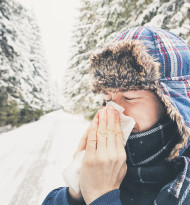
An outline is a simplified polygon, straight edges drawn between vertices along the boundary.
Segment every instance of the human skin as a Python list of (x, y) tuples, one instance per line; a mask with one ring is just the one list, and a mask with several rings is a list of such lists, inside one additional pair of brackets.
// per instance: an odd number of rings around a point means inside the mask
[(166, 114), (164, 105), (155, 93), (149, 90), (137, 90), (135, 91), (130, 91), (114, 93), (112, 92), (107, 92), (107, 95), (104, 95), (104, 97), (107, 101), (111, 100), (123, 107), (125, 109), (123, 113), (127, 116), (133, 117), (136, 123), (133, 130), (132, 129), (132, 133), (136, 133), (148, 130), (149, 129), (155, 124)]
[[(72, 203), (74, 204), (81, 201), (82, 195), (87, 205), (89, 204), (97, 198), (102, 195), (114, 189), (118, 189), (126, 173), (127, 168), (126, 161), (126, 152), (125, 154), (123, 135), (120, 124), (119, 112), (115, 110), (113, 106), (109, 106), (108, 109), (104, 108), (98, 111), (92, 123), (85, 134), (84, 134), (74, 155), (81, 151), (85, 148), (86, 150), (84, 157), (79, 179), (80, 187), (82, 193), (76, 194), (73, 189), (69, 187), (69, 193), (76, 201)], [(85, 172), (92, 173), (92, 175), (87, 174)], [(97, 187), (97, 184), (102, 185)], [(102, 186), (103, 183), (106, 186)], [(89, 183), (85, 182), (89, 181)]]
[(126, 152), (125, 152), (123, 136), (121, 129), (119, 117), (119, 112), (115, 110), (113, 106), (108, 106), (108, 109), (104, 108), (99, 112), (99, 117), (95, 118), (93, 124), (92, 128), (89, 132), (87, 140), (86, 149), (80, 172), (79, 180), (81, 192), (84, 199), (87, 205), (89, 204), (102, 195), (106, 193), (115, 189), (119, 189), (121, 183), (125, 175), (127, 170), (126, 159)]
[[(87, 157), (87, 163), (84, 159), (80, 178), (80, 185), (82, 193), (77, 194), (69, 187), (69, 192), (72, 197), (79, 200), (83, 197), (87, 205), (100, 196), (106, 193), (119, 187), (122, 181), (123, 173), (125, 176), (126, 163), (123, 162), (124, 152), (126, 156), (126, 153), (123, 146), (120, 147), (120, 151), (121, 149), (123, 158), (119, 157), (117, 153), (117, 149), (115, 149), (115, 152), (111, 151), (105, 151), (103, 154), (103, 150), (107, 150), (106, 145), (102, 150), (101, 158)], [(103, 97), (107, 100), (111, 100), (115, 102), (125, 108), (124, 115), (130, 116), (134, 118), (136, 123), (134, 128), (132, 132), (135, 133), (141, 132), (151, 128), (154, 124), (158, 122), (164, 114), (164, 105), (160, 100), (152, 91), (146, 90), (136, 90), (138, 91), (116, 92), (118, 93), (109, 92)], [(111, 115), (109, 110), (103, 112), (102, 108), (96, 115), (91, 125), (86, 132), (82, 138), (77, 150), (75, 154), (87, 148), (87, 144), (92, 142), (97, 144), (103, 139), (104, 141), (107, 137), (101, 137), (99, 140), (99, 132), (105, 133), (114, 127), (113, 121), (116, 122), (118, 128), (121, 132), (119, 117), (115, 115)], [(117, 143), (113, 139), (110, 145), (113, 149)], [(110, 125), (110, 119), (112, 121), (112, 125), (109, 129), (107, 125)], [(93, 152), (89, 152), (87, 156), (91, 156)], [(94, 141), (91, 141), (92, 136), (92, 132), (94, 133), (93, 137)], [(122, 175), (122, 177), (118, 178), (115, 176)], [(114, 137), (118, 140), (115, 133)], [(117, 113), (112, 106), (113, 111)], [(119, 166), (120, 166), (120, 172), (118, 172)], [(110, 159), (114, 158), (114, 162)], [(97, 122), (97, 124), (93, 123)], [(120, 160), (120, 164), (118, 163)]]

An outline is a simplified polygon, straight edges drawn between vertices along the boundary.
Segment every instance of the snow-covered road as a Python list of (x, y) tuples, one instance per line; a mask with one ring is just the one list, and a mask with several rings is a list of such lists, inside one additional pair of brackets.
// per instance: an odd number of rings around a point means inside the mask
[(73, 154), (81, 137), (89, 125), (91, 123), (77, 116), (73, 116), (60, 110), (58, 110), (42, 117), (39, 121), (28, 124), (9, 132), (0, 135), (0, 205), (40, 205), (48, 193), (53, 189), (65, 185), (62, 175), (63, 169), (70, 163)]

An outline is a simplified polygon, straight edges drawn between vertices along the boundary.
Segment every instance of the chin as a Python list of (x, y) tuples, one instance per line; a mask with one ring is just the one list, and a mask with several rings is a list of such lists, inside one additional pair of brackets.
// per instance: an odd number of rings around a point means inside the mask
[(134, 127), (135, 128), (133, 128), (131, 133), (136, 133), (141, 132), (140, 129), (139, 125), (136, 123)]
[(135, 127), (134, 127), (131, 133), (136, 133), (134, 134), (144, 132), (150, 129), (151, 128), (142, 128), (144, 129), (137, 127), (139, 128)]

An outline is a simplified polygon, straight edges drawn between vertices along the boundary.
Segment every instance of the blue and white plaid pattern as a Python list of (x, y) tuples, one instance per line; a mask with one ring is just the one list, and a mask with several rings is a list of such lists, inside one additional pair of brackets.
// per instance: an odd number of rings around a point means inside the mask
[[(182, 172), (180, 172), (176, 179), (172, 181), (162, 188), (161, 190), (154, 201), (154, 205), (161, 205), (165, 204), (170, 205), (189, 205), (190, 203), (190, 173), (189, 158), (187, 157), (183, 157), (182, 155), (181, 160), (184, 160), (185, 166)], [(171, 194), (176, 197), (168, 197), (168, 193), (172, 193)]]
[[(171, 102), (177, 109), (183, 117), (186, 126), (190, 128), (190, 48), (181, 38), (174, 34), (166, 30), (154, 27), (140, 26), (141, 27), (136, 27), (128, 30), (121, 34), (116, 40), (129, 39), (135, 39), (142, 40), (143, 44), (146, 45), (149, 55), (153, 56), (156, 61), (161, 63), (161, 77), (159, 81), (160, 83), (160, 88), (164, 95), (167, 95), (170, 99)], [(181, 155), (185, 149), (179, 154)], [(188, 144), (190, 145), (190, 140)]]

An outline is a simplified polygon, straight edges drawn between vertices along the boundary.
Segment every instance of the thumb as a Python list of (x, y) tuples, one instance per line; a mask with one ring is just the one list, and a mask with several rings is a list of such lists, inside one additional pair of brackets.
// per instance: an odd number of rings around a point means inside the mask
[(91, 128), (92, 130), (93, 122), (94, 120), (98, 118), (99, 112), (100, 111), (98, 111), (95, 116), (92, 122), (82, 137), (79, 143), (75, 152), (73, 156), (74, 159), (76, 155), (80, 152), (86, 149), (87, 142), (88, 134), (90, 130)]
[(86, 148), (86, 152), (87, 156), (89, 154), (94, 154), (96, 150), (97, 140), (96, 133), (97, 135), (98, 124), (99, 118), (98, 120), (99, 116), (99, 111), (98, 113), (94, 119), (93, 120), (92, 125), (89, 131), (87, 141)]
[(74, 159), (76, 155), (80, 152), (86, 149), (87, 138), (89, 130), (91, 125), (89, 127), (84, 134), (81, 139), (75, 152), (73, 156)]

